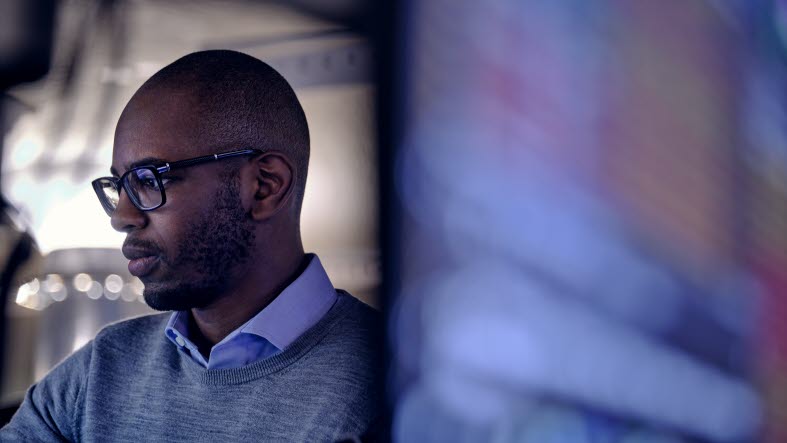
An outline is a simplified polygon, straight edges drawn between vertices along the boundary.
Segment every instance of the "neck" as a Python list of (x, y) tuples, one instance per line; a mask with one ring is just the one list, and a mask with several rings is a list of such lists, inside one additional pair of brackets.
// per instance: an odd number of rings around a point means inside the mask
[(193, 340), (203, 354), (209, 353), (210, 348), (258, 313), (274, 300), (278, 295), (302, 273), (307, 264), (302, 246), (290, 249), (288, 254), (275, 254), (275, 259), (254, 261), (253, 269), (248, 269), (238, 280), (238, 284), (227, 294), (208, 307), (190, 310), (195, 327)]

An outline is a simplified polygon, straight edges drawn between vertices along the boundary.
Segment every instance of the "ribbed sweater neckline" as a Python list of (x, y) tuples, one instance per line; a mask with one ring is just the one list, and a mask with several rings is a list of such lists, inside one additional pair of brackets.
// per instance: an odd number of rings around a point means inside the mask
[(315, 345), (320, 342), (333, 326), (347, 314), (352, 304), (351, 296), (339, 290), (338, 299), (332, 308), (311, 328), (298, 338), (289, 346), (278, 354), (238, 368), (220, 369), (206, 369), (195, 362), (181, 352), (177, 352), (181, 367), (188, 378), (194, 382), (209, 386), (235, 385), (241, 384), (273, 374), (289, 366), (304, 356)]

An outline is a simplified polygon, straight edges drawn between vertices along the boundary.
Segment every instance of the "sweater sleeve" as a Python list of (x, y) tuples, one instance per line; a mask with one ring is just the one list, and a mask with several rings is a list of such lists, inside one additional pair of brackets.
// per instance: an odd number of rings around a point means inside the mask
[(0, 441), (26, 441), (49, 442), (78, 441), (78, 419), (83, 407), (83, 391), (85, 387), (92, 349), (92, 341), (67, 358), (52, 370), (39, 382), (29, 388), (19, 409), (8, 424), (0, 430)]

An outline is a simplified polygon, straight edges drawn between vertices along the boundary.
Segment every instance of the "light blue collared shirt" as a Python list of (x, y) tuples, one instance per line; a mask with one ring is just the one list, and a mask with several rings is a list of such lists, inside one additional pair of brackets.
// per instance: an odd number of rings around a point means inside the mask
[(317, 255), (309, 254), (309, 263), (303, 273), (285, 289), (267, 306), (256, 315), (212, 347), (207, 362), (189, 338), (188, 323), (189, 311), (177, 311), (172, 314), (165, 330), (166, 336), (183, 352), (200, 365), (208, 369), (224, 369), (240, 367), (274, 355), (283, 350), (314, 325), (328, 312), (337, 300), (337, 294)]

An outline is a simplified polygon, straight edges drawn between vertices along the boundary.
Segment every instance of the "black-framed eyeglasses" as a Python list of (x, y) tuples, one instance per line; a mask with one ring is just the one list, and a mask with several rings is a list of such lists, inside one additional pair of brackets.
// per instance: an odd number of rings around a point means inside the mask
[(134, 206), (143, 211), (150, 211), (161, 207), (166, 201), (166, 195), (161, 175), (172, 170), (209, 162), (245, 155), (256, 155), (263, 152), (257, 149), (244, 149), (203, 156), (166, 163), (159, 165), (154, 164), (135, 167), (124, 173), (120, 178), (110, 177), (102, 177), (93, 181), (92, 185), (106, 213), (111, 217), (118, 205), (121, 189), (125, 190)]

